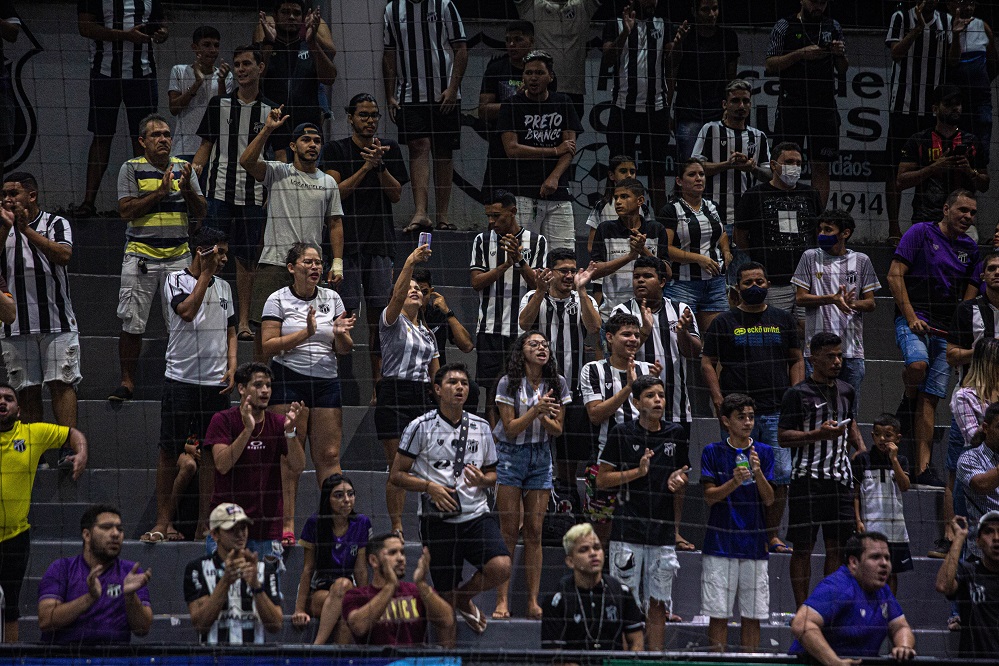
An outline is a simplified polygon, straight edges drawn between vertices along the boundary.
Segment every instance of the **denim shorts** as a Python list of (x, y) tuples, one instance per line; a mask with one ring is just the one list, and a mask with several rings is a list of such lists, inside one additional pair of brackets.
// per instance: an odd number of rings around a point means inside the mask
[(553, 480), (551, 450), (548, 443), (532, 443), (520, 445), (497, 441), (497, 483), (526, 490), (544, 490), (553, 488)]
[(672, 301), (686, 303), (693, 313), (702, 312), (724, 312), (729, 310), (726, 280), (725, 276), (717, 276), (707, 280), (674, 280), (665, 286), (664, 295)]
[(908, 366), (917, 362), (923, 362), (928, 364), (927, 374), (923, 382), (919, 387), (919, 391), (941, 398), (946, 397), (951, 370), (946, 360), (946, 340), (940, 337), (925, 335), (917, 335), (913, 333), (904, 317), (898, 315), (895, 319), (896, 342), (902, 353), (904, 364)]

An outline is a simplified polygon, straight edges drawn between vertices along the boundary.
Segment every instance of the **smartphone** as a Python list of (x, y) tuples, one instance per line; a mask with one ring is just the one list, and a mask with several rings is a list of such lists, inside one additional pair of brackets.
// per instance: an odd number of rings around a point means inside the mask
[(928, 334), (934, 337), (947, 338), (950, 334), (946, 331), (938, 328), (928, 327)]
[(418, 248), (424, 245), (431, 246), (432, 238), (432, 233), (428, 232), (420, 232), (418, 239)]
[(213, 253), (217, 250), (217, 245), (210, 248), (199, 248), (197, 253), (201, 256), (206, 256)]
[(852, 420), (852, 418), (847, 418), (845, 419), (837, 422), (836, 427), (841, 427), (849, 424)]

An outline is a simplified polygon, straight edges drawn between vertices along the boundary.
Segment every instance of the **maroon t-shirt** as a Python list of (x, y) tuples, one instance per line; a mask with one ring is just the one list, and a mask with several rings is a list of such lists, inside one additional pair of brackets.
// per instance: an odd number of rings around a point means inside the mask
[[(366, 636), (353, 635), (357, 644), (380, 645), (416, 645), (425, 643), (427, 625), (425, 608), (417, 586), (410, 582), (400, 582), (393, 597), (382, 616)], [(342, 617), (348, 620), (351, 613), (361, 608), (377, 595), (380, 590), (370, 585), (350, 589), (345, 595), (342, 604)]]
[[(211, 503), (212, 507), (224, 502), (233, 502), (239, 505), (254, 522), (249, 529), (249, 540), (272, 540), (282, 538), (283, 504), (281, 469), (281, 456), (287, 454), (288, 449), (287, 440), (284, 434), (284, 416), (265, 411), (265, 422), (256, 426), (248, 443), (228, 474), (215, 473), (215, 485)], [(219, 444), (229, 445), (243, 432), (244, 427), (238, 406), (217, 413), (212, 417), (204, 442), (207, 447)]]

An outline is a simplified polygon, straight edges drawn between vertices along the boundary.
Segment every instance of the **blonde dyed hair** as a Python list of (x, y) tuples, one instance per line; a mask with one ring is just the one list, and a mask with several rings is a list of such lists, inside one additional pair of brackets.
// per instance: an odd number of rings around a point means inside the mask
[(587, 536), (594, 535), (595, 533), (591, 524), (587, 522), (575, 525), (568, 530), (564, 536), (562, 542), (566, 555), (571, 555), (574, 548), (578, 540)]

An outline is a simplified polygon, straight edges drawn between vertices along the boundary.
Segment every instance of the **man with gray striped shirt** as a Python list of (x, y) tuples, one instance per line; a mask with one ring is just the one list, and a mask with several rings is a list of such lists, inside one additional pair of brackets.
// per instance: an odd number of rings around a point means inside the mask
[(849, 449), (854, 448), (859, 452), (865, 448), (856, 419), (857, 410), (854, 389), (838, 377), (843, 366), (842, 339), (834, 333), (818, 332), (811, 340), (810, 348), (813, 370), (811, 376), (787, 390), (782, 401), (778, 433), (780, 447), (792, 448), (792, 477), (790, 487), (787, 537), (794, 547), (790, 564), (790, 575), (796, 605), (800, 606), (807, 599), (811, 570), (811, 555), (819, 530), (823, 532), (826, 554), (824, 572), (828, 577), (841, 565), (841, 552), (854, 527), (852, 476)]

